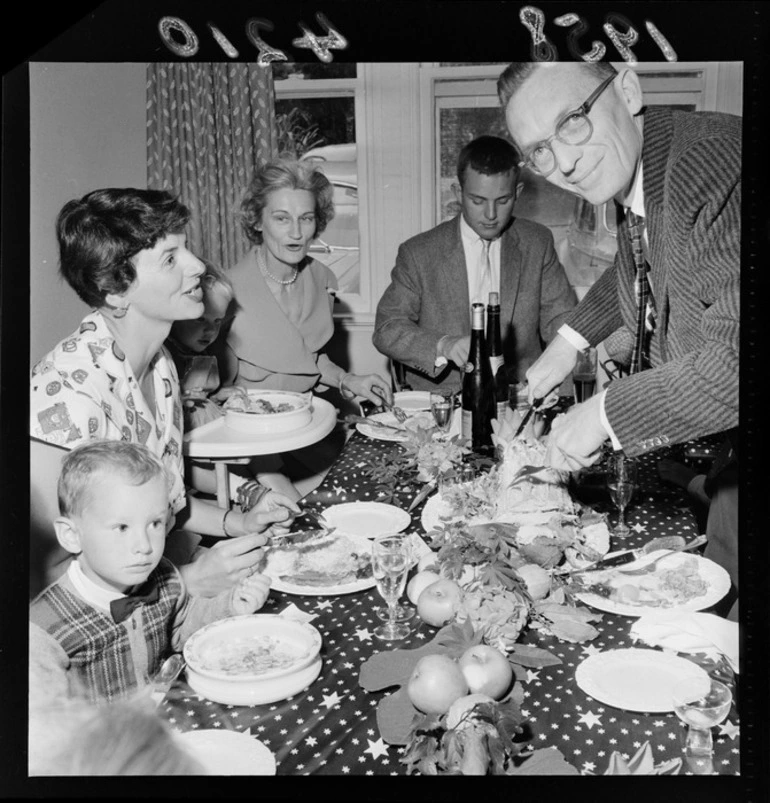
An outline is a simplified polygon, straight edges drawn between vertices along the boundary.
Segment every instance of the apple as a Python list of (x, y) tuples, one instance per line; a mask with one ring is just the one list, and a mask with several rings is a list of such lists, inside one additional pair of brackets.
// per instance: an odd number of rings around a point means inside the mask
[(439, 579), (422, 590), (417, 602), (417, 612), (421, 619), (428, 624), (437, 627), (443, 626), (454, 618), (460, 606), (462, 598), (462, 590), (458, 584), (448, 579)]
[(486, 694), (476, 693), (472, 693), (456, 699), (450, 707), (447, 713), (446, 725), (447, 729), (452, 729), (457, 728), (460, 724), (460, 730), (464, 729), (472, 724), (472, 718), (465, 715), (478, 703), (493, 703), (494, 699), (490, 696)]
[(471, 693), (477, 693), (489, 695), (496, 700), (501, 698), (510, 687), (513, 677), (513, 672), (510, 662), (501, 652), (493, 647), (483, 644), (478, 644), (467, 649), (459, 659), (458, 664), (465, 678)]
[(438, 653), (425, 656), (419, 660), (407, 684), (407, 694), (413, 705), (422, 712), (428, 714), (444, 714), (457, 699), (468, 694), (468, 685), (458, 663), (446, 655)]
[(442, 578), (434, 571), (427, 570), (425, 571), (420, 571), (412, 577), (407, 585), (407, 596), (411, 603), (416, 605), (422, 591), (428, 586)]
[(428, 570), (437, 573), (439, 572), (439, 564), (437, 554), (433, 552), (429, 552), (421, 557), (418, 562), (417, 567), (420, 572)]

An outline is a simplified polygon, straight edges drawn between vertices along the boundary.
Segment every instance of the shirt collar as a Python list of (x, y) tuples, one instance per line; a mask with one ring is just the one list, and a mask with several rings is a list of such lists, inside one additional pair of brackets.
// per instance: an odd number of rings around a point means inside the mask
[(78, 560), (73, 560), (68, 568), (68, 576), (78, 594), (88, 603), (102, 610), (109, 612), (110, 602), (127, 595), (115, 590), (109, 590), (97, 584), (84, 573)]
[(623, 204), (624, 210), (628, 210), (641, 217), (645, 217), (643, 189), (643, 166), (640, 160), (638, 169), (630, 190)]
[[(461, 212), (460, 217), (460, 221), (461, 237), (464, 243), (471, 246), (483, 245), (483, 240), (478, 233), (474, 231), (466, 221)], [(490, 242), (490, 247), (500, 238), (498, 237), (491, 241)]]

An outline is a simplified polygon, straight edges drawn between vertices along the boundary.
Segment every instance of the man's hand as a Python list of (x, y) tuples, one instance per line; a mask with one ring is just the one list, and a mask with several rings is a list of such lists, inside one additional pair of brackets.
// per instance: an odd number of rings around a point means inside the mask
[[(535, 398), (547, 398), (570, 373), (574, 367), (577, 360), (578, 350), (562, 336), (557, 334), (543, 353), (533, 365), (526, 372), (528, 387), (528, 397), (531, 404)], [(543, 406), (550, 406), (556, 399), (549, 399)]]
[(270, 490), (260, 499), (258, 503), (243, 516), (243, 527), (247, 533), (260, 533), (270, 528), (273, 533), (288, 532), (295, 518), (300, 512), (299, 506), (287, 496), (277, 491)]
[(580, 404), (573, 406), (567, 413), (557, 416), (552, 422), (545, 459), (546, 464), (556, 469), (574, 471), (591, 465), (600, 458), (602, 445), (608, 439), (609, 435), (601, 421), (601, 393)]
[(270, 577), (260, 574), (253, 574), (240, 581), (234, 590), (231, 606), (234, 614), (248, 614), (253, 613), (262, 608), (268, 598), (271, 581)]
[(343, 388), (356, 396), (362, 397), (370, 401), (379, 406), (384, 398), (388, 403), (392, 403), (393, 399), (390, 383), (377, 374), (360, 375), (352, 374), (348, 374), (344, 377)]
[(440, 342), (440, 350), (438, 356), (442, 356), (453, 363), (463, 371), (466, 363), (467, 363), (470, 349), (470, 336), (445, 336)]
[(192, 563), (179, 567), (190, 594), (195, 596), (212, 597), (225, 590), (230, 589), (241, 580), (249, 575), (264, 556), (262, 548), (268, 540), (265, 535), (255, 533), (234, 538), (223, 539), (210, 548), (202, 549)]

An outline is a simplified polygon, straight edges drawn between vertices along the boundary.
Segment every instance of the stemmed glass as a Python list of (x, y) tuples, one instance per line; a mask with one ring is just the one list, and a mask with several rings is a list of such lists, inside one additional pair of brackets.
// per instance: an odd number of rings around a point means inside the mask
[(442, 433), (448, 433), (452, 423), (454, 411), (454, 399), (452, 394), (445, 394), (432, 392), (430, 395), (431, 410), (435, 423)]
[(711, 729), (725, 720), (732, 704), (732, 694), (729, 688), (719, 681), (708, 678), (690, 678), (679, 681), (672, 689), (672, 699), (675, 712), (687, 726), (687, 734), (685, 744), (686, 756), (696, 757), (700, 756), (709, 757), (713, 754), (713, 740)]
[(397, 622), (397, 603), (404, 591), (411, 560), (411, 551), (407, 535), (400, 534), (378, 536), (372, 543), (372, 561), (373, 573), (379, 593), (385, 600), (388, 606), (389, 618), (384, 624), (374, 629), (374, 635), (381, 639), (391, 641), (405, 638), (411, 631), (408, 625)]
[[(410, 605), (397, 604), (395, 620), (398, 622), (403, 622), (412, 618), (415, 614), (415, 609)], [(409, 557), (407, 571), (407, 576), (409, 571), (417, 562), (411, 540), (408, 536), (405, 540), (405, 548), (407, 549)], [(390, 617), (390, 612), (388, 606), (380, 606), (375, 608), (375, 614), (381, 619), (387, 621)]]
[(631, 531), (624, 519), (625, 510), (632, 497), (637, 486), (638, 478), (637, 464), (635, 460), (626, 456), (623, 452), (616, 452), (608, 456), (606, 467), (606, 484), (613, 502), (619, 509), (618, 523), (613, 531), (614, 538), (625, 539), (630, 535)]

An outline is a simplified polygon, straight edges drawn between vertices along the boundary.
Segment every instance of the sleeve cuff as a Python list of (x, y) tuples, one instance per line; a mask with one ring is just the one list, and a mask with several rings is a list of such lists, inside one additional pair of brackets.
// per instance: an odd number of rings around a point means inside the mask
[(608, 434), (614, 449), (617, 451), (622, 450), (622, 446), (609, 423), (605, 409), (606, 391), (602, 391), (600, 395), (600, 418), (603, 425)]
[(590, 346), (590, 343), (572, 328), (566, 324), (562, 324), (558, 331), (559, 334), (579, 351), (583, 350)]
[(447, 338), (446, 334), (440, 338), (437, 343), (436, 348), (437, 356), (434, 362), (434, 367), (438, 369), (443, 367), (448, 364), (447, 358), (443, 356), (439, 356), (441, 348), (444, 342)]

